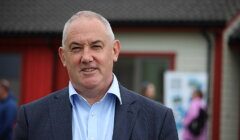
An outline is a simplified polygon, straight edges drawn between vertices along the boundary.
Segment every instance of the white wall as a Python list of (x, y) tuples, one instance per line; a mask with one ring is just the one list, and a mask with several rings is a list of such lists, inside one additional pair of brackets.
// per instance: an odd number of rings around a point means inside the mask
[(240, 54), (235, 53), (230, 50), (229, 51), (229, 46), (227, 46), (227, 38), (232, 29), (230, 29), (225, 32), (224, 37), (223, 59), (223, 66), (222, 83), (222, 87), (221, 108), (221, 121), (220, 136), (221, 140), (239, 140), (239, 133), (240, 115), (239, 117), (240, 111)]
[(240, 115), (239, 117), (240, 107), (239, 108), (240, 97), (240, 56), (235, 54), (228, 49), (225, 45), (223, 53), (223, 69), (222, 82), (222, 86), (221, 111), (221, 140), (225, 140), (229, 139), (234, 140), (238, 140), (239, 130), (239, 123)]
[(144, 52), (148, 51), (153, 52), (172, 52), (176, 53), (176, 71), (191, 72), (206, 72), (207, 70), (207, 43), (205, 38), (198, 32), (187, 33), (183, 32), (161, 32), (157, 33), (145, 32), (119, 32), (121, 33), (116, 33), (116, 38), (120, 40), (122, 45), (122, 52), (132, 52), (137, 51)]

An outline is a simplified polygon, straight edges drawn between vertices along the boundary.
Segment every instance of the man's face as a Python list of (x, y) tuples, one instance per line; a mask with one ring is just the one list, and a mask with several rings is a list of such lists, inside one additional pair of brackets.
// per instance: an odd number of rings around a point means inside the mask
[(5, 90), (3, 86), (1, 84), (0, 86), (0, 100), (2, 100), (4, 98), (5, 94)]
[(146, 96), (152, 99), (156, 98), (155, 97), (155, 86), (153, 84), (149, 84), (147, 87), (146, 92)]
[(103, 88), (107, 88), (112, 80), (112, 73), (113, 63), (117, 61), (120, 49), (120, 45), (119, 41), (111, 39), (107, 33), (106, 28), (98, 19), (94, 18), (89, 18), (81, 17), (71, 22), (68, 28), (66, 41), (65, 42), (65, 47), (59, 47), (59, 54), (63, 64), (68, 70), (69, 77), (75, 88), (80, 91), (87, 89), (92, 89), (96, 88), (99, 89)]

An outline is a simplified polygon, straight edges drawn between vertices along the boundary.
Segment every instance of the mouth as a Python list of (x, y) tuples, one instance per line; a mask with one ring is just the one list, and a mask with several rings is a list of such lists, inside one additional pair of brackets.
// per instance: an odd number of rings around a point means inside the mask
[(89, 68), (82, 68), (81, 71), (85, 73), (90, 73), (95, 71), (96, 70), (98, 69), (96, 68), (91, 67)]

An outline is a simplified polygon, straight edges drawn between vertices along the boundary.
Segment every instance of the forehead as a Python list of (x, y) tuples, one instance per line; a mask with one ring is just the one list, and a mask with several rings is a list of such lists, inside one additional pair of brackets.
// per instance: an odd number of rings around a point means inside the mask
[(66, 36), (65, 44), (68, 46), (70, 45), (74, 42), (81, 43), (87, 43), (92, 42), (98, 40), (105, 42), (110, 40), (110, 38), (108, 34), (106, 26), (98, 19), (95, 17), (78, 17), (72, 21), (69, 25), (67, 29)]
[(95, 25), (99, 25), (103, 27), (105, 27), (102, 21), (99, 21), (101, 20), (96, 17), (92, 17), (82, 16), (81, 17), (77, 17), (73, 19), (70, 23), (70, 26), (68, 27), (73, 26), (77, 24), (78, 25), (82, 25), (83, 26), (85, 24), (90, 24), (88, 25), (94, 24)]
[(107, 29), (105, 25), (98, 19), (94, 17), (79, 17), (75, 19), (69, 24), (67, 35), (68, 36), (72, 34), (83, 34), (85, 35), (91, 33), (101, 33), (102, 35), (107, 34)]

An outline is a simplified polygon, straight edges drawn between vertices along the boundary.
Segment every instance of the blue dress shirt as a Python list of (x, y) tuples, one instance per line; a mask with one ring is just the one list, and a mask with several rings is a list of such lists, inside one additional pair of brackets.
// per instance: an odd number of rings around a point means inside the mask
[(121, 99), (120, 92), (118, 83), (117, 79), (113, 73), (113, 81), (110, 87), (102, 99), (92, 105), (89, 104), (86, 99), (85, 99), (79, 94), (76, 91), (73, 87), (70, 81), (69, 84), (69, 95), (70, 101), (72, 105), (72, 132), (73, 140), (112, 140), (114, 124), (115, 109), (115, 105), (117, 98), (119, 101), (121, 105)]

